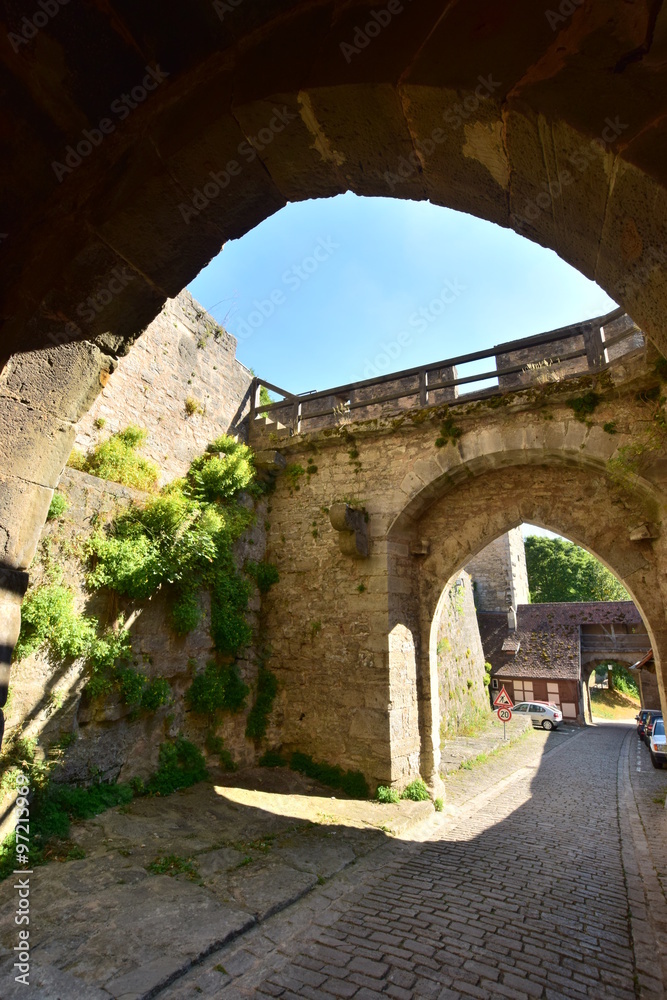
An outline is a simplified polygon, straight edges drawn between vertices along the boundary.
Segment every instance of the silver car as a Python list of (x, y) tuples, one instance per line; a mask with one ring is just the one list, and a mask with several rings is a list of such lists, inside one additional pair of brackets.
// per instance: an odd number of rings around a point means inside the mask
[(534, 726), (540, 726), (546, 730), (556, 729), (563, 719), (562, 713), (556, 706), (549, 703), (535, 702), (524, 702), (516, 704), (512, 711), (521, 714), (529, 715)]
[(656, 768), (662, 768), (667, 761), (667, 738), (665, 734), (664, 720), (660, 717), (655, 721), (649, 743), (649, 747), (652, 764)]

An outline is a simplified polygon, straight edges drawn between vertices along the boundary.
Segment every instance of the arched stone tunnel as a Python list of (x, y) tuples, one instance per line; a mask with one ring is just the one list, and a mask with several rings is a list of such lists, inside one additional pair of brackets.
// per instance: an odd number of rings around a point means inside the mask
[[(344, 192), (428, 200), (504, 225), (549, 248), (598, 283), (631, 314), (659, 349), (667, 351), (664, 221), (667, 213), (664, 113), (667, 17), (661, 3), (590, 0), (565, 15), (522, 2), (507, 7), (488, 2), (392, 4), (316, 2), (252, 4), (199, 2), (176, 9), (120, 2), (60, 7), (45, 25), (6, 11), (1, 38), (6, 113), (3, 152), (5, 200), (0, 234), (2, 342), (0, 453), (0, 560), (3, 570), (3, 659), (6, 663), (18, 629), (20, 597), (50, 497), (73, 441), (75, 425), (123, 353), (169, 297), (175, 295), (230, 238), (239, 237), (288, 202)], [(642, 570), (614, 553), (596, 533), (594, 549), (632, 585)], [(661, 595), (662, 576), (651, 594), (634, 591), (643, 609)], [(652, 618), (658, 650), (664, 625), (662, 611)], [(516, 456), (528, 453), (525, 439), (517, 445)], [(590, 466), (581, 483), (596, 483)]]

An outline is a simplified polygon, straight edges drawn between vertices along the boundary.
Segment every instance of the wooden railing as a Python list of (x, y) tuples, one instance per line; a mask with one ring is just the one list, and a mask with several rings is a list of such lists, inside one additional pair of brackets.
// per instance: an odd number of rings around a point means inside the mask
[[(252, 382), (250, 424), (252, 429), (281, 426), (290, 434), (306, 433), (348, 422), (396, 415), (411, 409), (445, 404), (454, 405), (490, 397), (518, 389), (579, 376), (587, 372), (601, 372), (621, 356), (644, 346), (643, 334), (620, 308), (606, 315), (578, 324), (423, 366), (306, 394), (294, 394), (258, 377)], [(457, 366), (486, 360), (493, 359), (494, 367), (478, 373), (459, 376)], [(268, 404), (260, 404), (260, 391), (262, 386), (284, 398)], [(494, 381), (495, 385), (474, 389), (475, 383)], [(462, 393), (462, 386), (473, 388)]]
[(600, 652), (604, 654), (614, 652), (647, 652), (651, 647), (651, 642), (647, 633), (637, 633), (633, 634), (617, 633), (613, 636), (608, 634), (582, 633), (581, 638), (581, 652)]

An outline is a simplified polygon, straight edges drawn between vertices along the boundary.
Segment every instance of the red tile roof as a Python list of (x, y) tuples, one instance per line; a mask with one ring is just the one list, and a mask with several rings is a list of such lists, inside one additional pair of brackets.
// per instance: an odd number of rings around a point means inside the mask
[(478, 619), (485, 659), (492, 664), (492, 674), (501, 678), (580, 679), (579, 661), (580, 625), (594, 624), (635, 626), (643, 623), (633, 601), (616, 602), (568, 602), (517, 606), (517, 628), (513, 631), (508, 628), (507, 613), (478, 612)]

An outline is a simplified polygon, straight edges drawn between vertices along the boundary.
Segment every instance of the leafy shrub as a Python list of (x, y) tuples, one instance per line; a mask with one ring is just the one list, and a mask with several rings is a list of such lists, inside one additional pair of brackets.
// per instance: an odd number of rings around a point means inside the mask
[(216, 573), (211, 592), (212, 596), (210, 633), (217, 651), (226, 655), (235, 655), (252, 640), (252, 631), (245, 618), (245, 612), (250, 594), (250, 586), (234, 568), (230, 557), (226, 565), (221, 565)]
[(191, 485), (193, 495), (198, 499), (210, 502), (233, 497), (250, 485), (255, 475), (252, 450), (246, 445), (224, 435), (207, 445), (207, 455), (197, 458), (192, 462), (188, 475), (188, 480)]
[(567, 401), (567, 405), (573, 409), (575, 418), (580, 422), (584, 422), (587, 416), (593, 413), (601, 400), (600, 395), (591, 390), (579, 397), (573, 398)]
[(274, 700), (277, 693), (277, 678), (269, 669), (261, 665), (258, 672), (258, 680), (256, 697), (247, 719), (246, 736), (252, 739), (259, 739), (266, 734), (268, 719), (272, 709)]
[(86, 457), (80, 449), (73, 448), (66, 463), (68, 467), (81, 471), (87, 471), (86, 466), (87, 462)]
[(198, 713), (212, 715), (219, 711), (225, 710), (236, 713), (244, 707), (245, 699), (249, 689), (242, 680), (236, 665), (219, 665), (210, 660), (206, 665), (204, 672), (196, 676), (186, 694), (186, 698), (192, 710)]
[(142, 692), (141, 701), (141, 708), (147, 711), (152, 712), (156, 710), (163, 705), (168, 704), (171, 698), (171, 688), (166, 678), (162, 677), (156, 677), (148, 681)]
[(205, 744), (208, 752), (218, 756), (222, 767), (225, 771), (233, 772), (237, 770), (237, 765), (230, 751), (224, 747), (224, 739), (209, 732), (207, 735)]
[[(35, 792), (30, 808), (30, 865), (34, 867), (45, 863), (57, 854), (63, 860), (84, 856), (71, 844), (65, 844), (56, 852), (54, 842), (65, 841), (69, 838), (71, 821), (89, 819), (111, 807), (129, 802), (134, 795), (130, 786), (122, 784), (96, 784), (86, 789), (64, 785), (34, 785), (31, 773), (31, 786)], [(15, 835), (11, 834), (0, 847), (0, 880), (11, 874), (15, 866)]]
[(69, 506), (67, 499), (64, 495), (56, 491), (53, 495), (47, 515), (47, 520), (55, 519), (61, 516)]
[(216, 650), (227, 655), (235, 655), (253, 636), (245, 617), (251, 584), (238, 571), (234, 562), (233, 545), (250, 524), (253, 514), (243, 506), (232, 502), (235, 494), (251, 482), (254, 475), (250, 449), (223, 435), (208, 447), (214, 451), (193, 462), (187, 477), (171, 483), (144, 505), (131, 508), (118, 517), (108, 529), (97, 532), (89, 542), (89, 554), (93, 563), (87, 581), (92, 588), (107, 587), (136, 600), (148, 598), (162, 585), (171, 585), (176, 592), (172, 607), (172, 622), (177, 634), (185, 634), (198, 624), (201, 612), (197, 595), (202, 586), (211, 592), (211, 634)]
[(271, 586), (279, 581), (279, 573), (277, 568), (274, 564), (267, 562), (258, 562), (248, 561), (245, 565), (245, 572), (255, 580), (261, 594), (267, 593)]
[(88, 652), (96, 635), (96, 622), (74, 611), (74, 594), (69, 588), (56, 584), (41, 586), (28, 593), (23, 603), (21, 630), (14, 652), (14, 660), (20, 661), (45, 645), (54, 657), (61, 658), (83, 656)]
[(262, 767), (282, 767), (287, 766), (287, 762), (277, 750), (267, 750), (259, 759), (258, 764)]
[(155, 774), (150, 778), (145, 787), (145, 791), (149, 794), (165, 796), (180, 788), (185, 788), (205, 779), (208, 775), (203, 755), (194, 744), (180, 736), (173, 742), (166, 742), (161, 745), (159, 753), (159, 766)]
[(285, 470), (285, 474), (288, 480), (290, 490), (298, 491), (300, 488), (300, 478), (305, 475), (306, 471), (302, 465), (298, 463), (291, 463), (286, 466)]
[(131, 668), (118, 672), (118, 686), (124, 703), (137, 709), (142, 709), (148, 711), (155, 711), (170, 700), (171, 694), (171, 688), (166, 678), (158, 677), (149, 680), (146, 675)]
[(396, 789), (386, 786), (378, 786), (377, 791), (377, 798), (380, 803), (398, 803), (400, 799), (399, 793)]
[(442, 812), (444, 807), (444, 803), (442, 797), (437, 797), (434, 801), (434, 808), (436, 812)]
[(291, 769), (304, 774), (330, 787), (342, 790), (352, 798), (369, 798), (369, 789), (367, 783), (362, 773), (358, 771), (343, 771), (340, 767), (324, 763), (315, 762), (310, 755), (294, 752), (290, 762)]
[(427, 786), (421, 778), (417, 778), (405, 788), (401, 794), (401, 798), (413, 801), (427, 801), (430, 797)]
[(89, 694), (93, 697), (99, 697), (110, 693), (120, 680), (120, 672), (117, 666), (118, 661), (127, 661), (131, 655), (131, 648), (129, 632), (123, 628), (116, 632), (110, 629), (94, 640), (88, 652), (90, 675), (87, 687)]
[(85, 458), (83, 470), (102, 479), (145, 490), (151, 490), (156, 487), (159, 474), (158, 467), (152, 462), (137, 454), (136, 450), (146, 439), (148, 432), (134, 425), (130, 425), (124, 430), (118, 432), (100, 444)]
[(621, 693), (632, 698), (639, 699), (639, 690), (637, 681), (635, 676), (622, 664), (616, 662), (612, 664), (612, 677), (614, 688)]
[(203, 407), (197, 399), (191, 396), (188, 396), (185, 401), (184, 407), (187, 416), (191, 416), (197, 414), (202, 414), (205, 412)]
[(89, 585), (94, 588), (107, 587), (134, 599), (144, 599), (151, 596), (162, 583), (178, 583), (192, 576), (205, 574), (218, 552), (217, 537), (224, 529), (224, 519), (214, 511), (191, 501), (181, 490), (173, 489), (149, 501), (144, 507), (134, 507), (117, 517), (108, 533), (98, 532), (90, 541), (89, 552), (97, 561), (88, 578)]
[(201, 607), (198, 594), (194, 591), (183, 591), (178, 594), (171, 607), (171, 619), (173, 628), (177, 635), (184, 635), (192, 631), (198, 624), (201, 618)]

